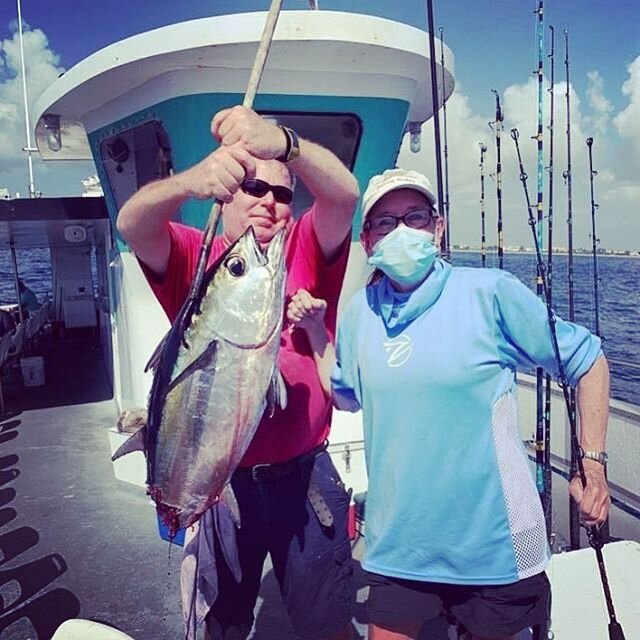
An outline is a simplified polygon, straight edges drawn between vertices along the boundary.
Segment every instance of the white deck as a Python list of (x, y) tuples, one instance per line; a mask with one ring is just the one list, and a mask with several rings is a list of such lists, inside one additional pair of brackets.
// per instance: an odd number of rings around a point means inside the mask
[[(552, 586), (552, 628), (554, 640), (608, 640), (608, 617), (596, 560), (595, 552), (590, 548), (572, 552), (554, 555), (548, 573)], [(640, 637), (640, 543), (632, 541), (623, 541), (605, 545), (603, 552), (616, 615), (624, 631), (626, 640), (633, 640)]]

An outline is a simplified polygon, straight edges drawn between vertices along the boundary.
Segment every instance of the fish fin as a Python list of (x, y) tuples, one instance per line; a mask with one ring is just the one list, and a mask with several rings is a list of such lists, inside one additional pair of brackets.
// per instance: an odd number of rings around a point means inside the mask
[(286, 384), (280, 370), (276, 368), (272, 377), (267, 393), (267, 413), (269, 417), (273, 417), (277, 405), (284, 410), (287, 405), (287, 393)]
[(204, 369), (211, 362), (215, 355), (217, 348), (217, 341), (213, 340), (201, 354), (171, 381), (167, 389), (167, 393), (168, 393), (198, 369)]
[(215, 530), (217, 539), (227, 566), (237, 582), (241, 582), (242, 574), (238, 552), (236, 536), (240, 521), (240, 516), (237, 501), (230, 484), (224, 488), (218, 503), (213, 509)]
[(144, 371), (145, 373), (150, 370), (155, 370), (159, 364), (163, 352), (166, 344), (168, 340), (170, 331), (165, 334), (165, 335), (155, 349), (145, 367)]
[(241, 519), (239, 507), (235, 494), (232, 488), (231, 484), (226, 484), (220, 495), (220, 501), (225, 504), (232, 518), (235, 525), (238, 529), (241, 527)]
[(138, 450), (145, 452), (146, 450), (146, 426), (141, 428), (124, 442), (113, 454), (111, 460), (114, 461), (123, 456)]

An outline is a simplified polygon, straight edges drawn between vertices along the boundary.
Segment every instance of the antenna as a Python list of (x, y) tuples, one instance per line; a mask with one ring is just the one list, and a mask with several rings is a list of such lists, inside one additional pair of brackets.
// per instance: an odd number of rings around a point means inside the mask
[(19, 35), (19, 41), (22, 81), (24, 107), (26, 138), (26, 142), (27, 146), (22, 150), (27, 153), (29, 177), (29, 197), (33, 199), (36, 195), (33, 170), (32, 153), (38, 150), (31, 146), (30, 127), (30, 121), (28, 103), (26, 77), (26, 70), (24, 53), (22, 20), (21, 5), (21, 0), (17, 0), (18, 23)]

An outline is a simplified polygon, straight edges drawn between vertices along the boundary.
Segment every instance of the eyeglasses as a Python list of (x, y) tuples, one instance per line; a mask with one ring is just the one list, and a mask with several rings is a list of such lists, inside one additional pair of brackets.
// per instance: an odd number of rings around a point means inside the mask
[(384, 235), (392, 231), (402, 222), (407, 226), (414, 229), (421, 229), (426, 227), (438, 216), (433, 209), (416, 209), (408, 212), (402, 216), (385, 215), (368, 220), (365, 224), (365, 230), (369, 230), (380, 235)]
[(245, 179), (240, 185), (243, 192), (257, 198), (263, 198), (270, 190), (272, 193), (276, 202), (283, 204), (291, 204), (293, 197), (293, 191), (288, 187), (280, 185), (272, 185), (260, 179)]

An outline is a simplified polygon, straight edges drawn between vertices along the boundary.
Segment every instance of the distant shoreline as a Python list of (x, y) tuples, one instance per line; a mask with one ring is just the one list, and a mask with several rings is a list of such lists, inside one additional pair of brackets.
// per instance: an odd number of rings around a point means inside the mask
[[(638, 259), (640, 258), (640, 254), (601, 253), (597, 253), (597, 258), (615, 258)], [(514, 255), (529, 255), (535, 258), (535, 252), (532, 250), (528, 251), (512, 250), (505, 249), (503, 254)], [(481, 254), (481, 250), (478, 248), (452, 248), (451, 253), (474, 253)], [(593, 258), (592, 253), (582, 252), (574, 252), (574, 257), (582, 257)], [(561, 251), (553, 250), (553, 256), (568, 256), (568, 251)], [(497, 252), (494, 250), (486, 251), (486, 256), (497, 256)], [(546, 260), (547, 255), (547, 251), (543, 251), (543, 256)]]

